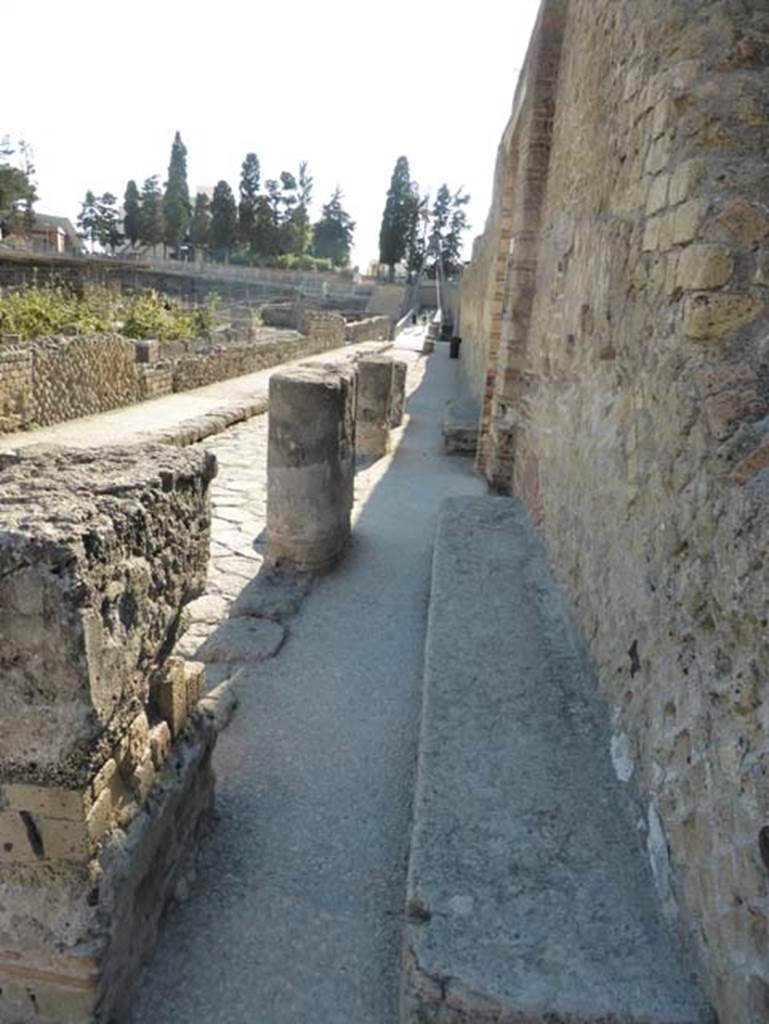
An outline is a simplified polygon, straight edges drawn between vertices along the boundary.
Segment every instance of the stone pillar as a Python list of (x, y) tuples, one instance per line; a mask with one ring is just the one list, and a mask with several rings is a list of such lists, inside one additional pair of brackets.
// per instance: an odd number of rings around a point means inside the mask
[(339, 558), (349, 538), (354, 476), (354, 415), (355, 373), (353, 368), (307, 365), (288, 372), (273, 374), (270, 380), (269, 409), (266, 561), (271, 565), (280, 565), (300, 571), (320, 571), (331, 567)]
[(405, 399), (405, 387), (407, 371), (407, 363), (400, 361), (393, 361), (389, 422), (390, 427), (394, 428), (401, 425), (403, 418)]
[(358, 361), (358, 389), (356, 423), (356, 452), (363, 457), (378, 458), (387, 453), (390, 424), (390, 406), (393, 372), (393, 363), (391, 358), (383, 356), (371, 356)]

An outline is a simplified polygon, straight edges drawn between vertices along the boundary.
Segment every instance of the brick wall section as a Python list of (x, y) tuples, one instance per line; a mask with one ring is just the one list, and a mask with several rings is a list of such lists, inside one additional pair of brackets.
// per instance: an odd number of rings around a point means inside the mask
[[(498, 353), (491, 326), (462, 340), (488, 349), (487, 371), (492, 400), (484, 403), (484, 469), (492, 482), (523, 497), (542, 526), (554, 564), (568, 587), (612, 708), (614, 761), (640, 795), (651, 864), (665, 908), (694, 937), (721, 1019), (742, 1024), (769, 1020), (769, 869), (769, 839), (758, 840), (769, 821), (769, 740), (765, 698), (769, 662), (767, 549), (769, 540), (769, 391), (766, 372), (769, 330), (769, 124), (764, 111), (769, 82), (769, 14), (757, 5), (681, 0), (570, 0), (569, 5), (545, 4), (530, 52), (512, 132), (503, 142), (513, 183), (512, 230)], [(497, 274), (500, 262), (479, 251), (479, 276)], [(498, 188), (491, 220), (503, 217), (506, 192)]]

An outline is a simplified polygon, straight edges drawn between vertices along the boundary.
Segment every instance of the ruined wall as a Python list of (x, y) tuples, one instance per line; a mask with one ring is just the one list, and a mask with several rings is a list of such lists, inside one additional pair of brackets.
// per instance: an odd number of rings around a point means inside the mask
[(378, 316), (367, 318), (363, 320), (346, 323), (346, 342), (353, 343), (375, 340), (388, 340), (391, 335), (391, 321), (389, 316)]
[[(0, 433), (20, 430), (96, 413), (175, 392), (183, 391), (276, 366), (280, 363), (345, 345), (347, 330), (343, 316), (315, 311), (304, 316), (305, 333), (275, 330), (214, 332), (210, 339), (197, 338), (151, 344), (149, 359), (137, 342), (114, 335), (43, 338), (30, 343), (0, 344)], [(366, 321), (359, 333), (372, 341), (383, 334), (378, 320)]]
[(187, 869), (211, 809), (213, 724), (196, 706), (203, 689), (203, 666), (169, 658), (184, 605), (202, 592), (206, 575), (210, 529), (209, 487), (216, 461), (204, 451), (155, 446), (145, 449), (103, 449), (0, 456), (0, 752), (0, 1021), (80, 1024), (124, 1018), (124, 1004), (140, 962), (151, 953), (161, 913)]
[(722, 1021), (739, 1024), (769, 1020), (769, 740), (765, 698), (769, 671), (767, 544), (769, 540), (769, 118), (769, 14), (758, 5), (719, 0), (546, 0), (534, 35), (512, 124), (504, 142), (506, 172), (511, 182), (511, 234), (505, 261), (504, 309), (497, 353), (482, 322), (483, 278), (494, 261), (481, 249), (467, 284), (473, 335), (463, 329), (465, 345), (488, 346), (490, 394), (484, 409), (484, 443), (478, 463), (494, 486), (523, 496), (544, 531), (553, 562), (568, 587), (613, 710), (615, 765), (643, 799), (649, 852), (662, 901), (694, 936)]

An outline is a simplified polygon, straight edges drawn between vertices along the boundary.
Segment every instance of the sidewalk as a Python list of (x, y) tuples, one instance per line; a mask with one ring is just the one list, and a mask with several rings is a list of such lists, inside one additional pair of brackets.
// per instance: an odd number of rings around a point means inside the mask
[[(440, 503), (449, 494), (477, 495), (485, 489), (467, 460), (442, 456), (440, 432), (443, 408), (457, 370), (441, 345), (428, 362), (413, 352), (395, 352), (409, 363), (407, 423), (393, 434), (394, 453), (358, 473), (353, 544), (339, 569), (318, 580), (290, 625), (289, 638), (276, 658), (241, 669), (233, 681), (241, 706), (216, 747), (218, 824), (205, 848), (193, 896), (168, 916), (158, 949), (135, 999), (133, 1024), (322, 1024), (395, 1024), (397, 1015), (405, 881), (421, 693), (424, 636), (434, 527)], [(237, 464), (265, 458), (244, 437), (221, 484), (236, 479)], [(252, 531), (257, 524), (258, 494), (238, 499)], [(213, 443), (232, 444), (230, 430)]]

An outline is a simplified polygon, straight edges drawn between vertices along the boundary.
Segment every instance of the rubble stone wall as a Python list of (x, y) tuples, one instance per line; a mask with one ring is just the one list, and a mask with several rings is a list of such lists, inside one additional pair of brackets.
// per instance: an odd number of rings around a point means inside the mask
[(204, 687), (204, 666), (169, 658), (184, 605), (203, 590), (207, 566), (210, 522), (209, 489), (216, 461), (204, 451), (155, 446), (145, 449), (62, 450), (0, 458), (0, 740), (0, 1021), (80, 1024), (119, 1018), (140, 962), (151, 952), (161, 912), (190, 866), (197, 839), (206, 825), (214, 791), (209, 759), (214, 741), (213, 723), (196, 706)]
[(346, 323), (346, 342), (351, 343), (369, 341), (388, 340), (391, 335), (391, 319), (387, 316), (375, 316), (362, 320)]
[(501, 151), (494, 208), (463, 289), (462, 348), (473, 381), (485, 351), (486, 380), (479, 465), (494, 487), (523, 497), (543, 530), (554, 565), (570, 592), (613, 712), (612, 750), (617, 772), (636, 788), (643, 805), (645, 838), (660, 897), (670, 914), (693, 936), (722, 1020), (741, 1024), (769, 1020), (769, 742), (766, 694), (769, 677), (767, 550), (769, 546), (769, 124), (769, 13), (760, 5), (714, 0), (544, 0)]
[[(315, 311), (304, 316), (304, 333), (277, 330), (216, 332), (210, 337), (157, 343), (157, 360), (139, 363), (135, 343), (116, 334), (42, 338), (29, 343), (0, 345), (0, 433), (26, 429), (105, 411), (174, 392), (188, 390), (271, 367), (290, 360), (345, 345), (346, 328), (343, 316)], [(378, 318), (373, 318), (360, 333), (374, 341), (383, 334)]]

